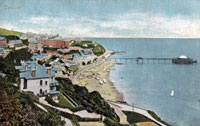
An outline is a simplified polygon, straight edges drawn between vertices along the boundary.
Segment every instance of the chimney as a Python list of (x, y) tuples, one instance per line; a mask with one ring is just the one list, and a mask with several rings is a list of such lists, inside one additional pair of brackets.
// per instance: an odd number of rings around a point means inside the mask
[(29, 70), (28, 69), (28, 65), (25, 65), (25, 71)]
[(24, 65), (24, 60), (21, 60), (21, 65)]
[(34, 77), (36, 76), (36, 70), (33, 69), (31, 74), (33, 78)]
[(47, 74), (51, 74), (51, 68), (47, 68)]
[(38, 69), (38, 63), (36, 62), (35, 68)]

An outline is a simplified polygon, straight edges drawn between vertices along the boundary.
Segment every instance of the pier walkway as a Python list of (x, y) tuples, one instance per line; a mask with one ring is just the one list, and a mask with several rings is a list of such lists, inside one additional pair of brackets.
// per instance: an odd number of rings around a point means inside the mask
[(172, 63), (172, 60), (175, 58), (148, 58), (138, 57), (136, 58), (109, 58), (108, 60), (114, 61), (116, 63), (123, 63), (134, 62), (139, 64), (140, 63)]

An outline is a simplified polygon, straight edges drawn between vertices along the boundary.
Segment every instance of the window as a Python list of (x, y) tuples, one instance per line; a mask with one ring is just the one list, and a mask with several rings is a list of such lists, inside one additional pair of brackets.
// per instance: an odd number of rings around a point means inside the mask
[(45, 90), (44, 94), (47, 95), (47, 90)]
[(40, 89), (40, 94), (43, 94), (42, 89)]
[(49, 84), (47, 83), (49, 82), (45, 81), (45, 85)]
[(41, 81), (43, 80), (40, 80), (40, 84), (41, 86), (43, 82)]
[(27, 89), (27, 81), (28, 80), (24, 79), (24, 85), (23, 89)]

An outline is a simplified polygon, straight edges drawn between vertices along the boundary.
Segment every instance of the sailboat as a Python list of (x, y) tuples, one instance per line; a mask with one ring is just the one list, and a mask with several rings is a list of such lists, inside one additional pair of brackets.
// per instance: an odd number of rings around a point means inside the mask
[(172, 90), (170, 95), (171, 95), (172, 98), (174, 95), (174, 90)]

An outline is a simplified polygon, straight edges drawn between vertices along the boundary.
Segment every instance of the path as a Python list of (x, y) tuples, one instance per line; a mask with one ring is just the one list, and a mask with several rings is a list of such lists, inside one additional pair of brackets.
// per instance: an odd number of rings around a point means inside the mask
[(101, 115), (94, 113), (90, 113), (85, 110), (82, 110), (77, 112), (73, 112), (69, 109), (67, 108), (63, 108), (57, 107), (50, 105), (47, 101), (46, 102), (44, 98), (40, 98), (40, 103), (44, 103), (43, 104), (55, 109), (56, 109), (60, 111), (65, 112), (69, 114), (73, 114), (81, 117), (82, 118), (93, 118), (100, 119), (101, 117)]
[(129, 124), (127, 120), (127, 116), (123, 113), (119, 107), (110, 103), (109, 104), (113, 109), (114, 107), (115, 112), (118, 116), (120, 119), (120, 124)]
[(70, 119), (64, 118), (66, 117), (61, 116), (61, 120), (64, 120), (65, 122), (65, 126), (73, 126), (73, 124), (72, 124)]
[(166, 126), (168, 125), (161, 123), (163, 122), (158, 121), (151, 116), (147, 111), (147, 110), (142, 109), (137, 107), (133, 107), (129, 105), (121, 103), (111, 102), (113, 101), (108, 101), (109, 103), (110, 104), (118, 106), (122, 111), (130, 111), (138, 113), (145, 116), (146, 117), (150, 119), (158, 124), (162, 126)]

